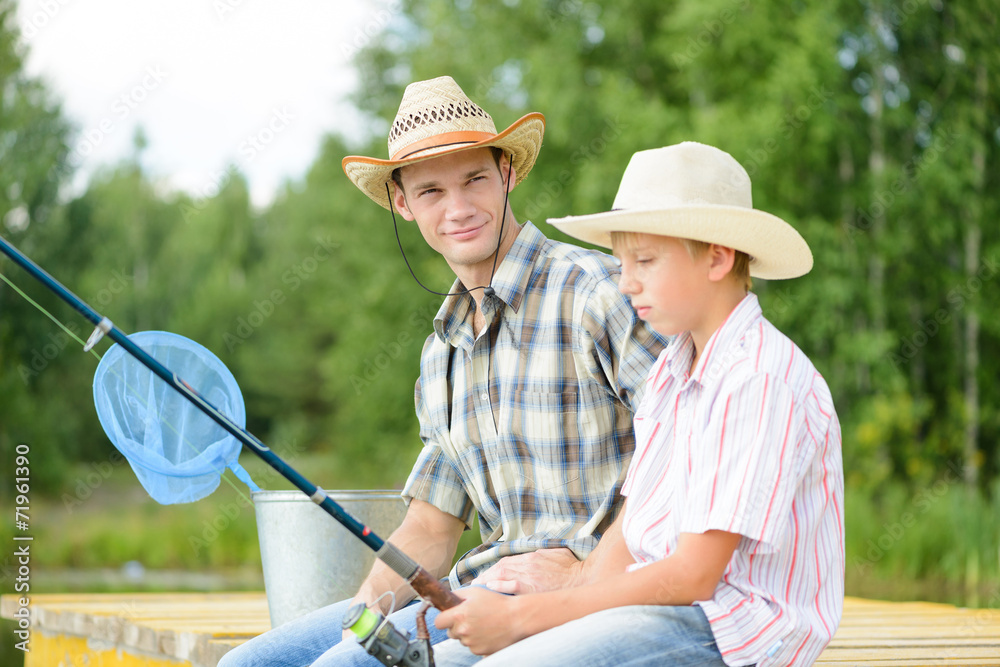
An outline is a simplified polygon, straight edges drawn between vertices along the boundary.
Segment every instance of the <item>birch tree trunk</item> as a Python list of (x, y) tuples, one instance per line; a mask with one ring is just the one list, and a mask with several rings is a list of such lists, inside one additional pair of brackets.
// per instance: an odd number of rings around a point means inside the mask
[[(966, 286), (974, 286), (979, 269), (982, 235), (982, 198), (984, 194), (986, 149), (984, 143), (988, 129), (985, 122), (987, 89), (988, 83), (986, 66), (981, 62), (976, 69), (974, 122), (977, 139), (973, 147), (972, 164), (974, 169), (973, 194), (965, 210), (966, 228), (964, 243)], [(965, 417), (964, 441), (965, 481), (970, 488), (976, 487), (979, 480), (978, 440), (979, 430), (979, 389), (977, 375), (979, 360), (979, 333), (980, 321), (975, 302), (980, 300), (973, 295), (964, 317), (965, 348), (964, 361), (964, 395)]]

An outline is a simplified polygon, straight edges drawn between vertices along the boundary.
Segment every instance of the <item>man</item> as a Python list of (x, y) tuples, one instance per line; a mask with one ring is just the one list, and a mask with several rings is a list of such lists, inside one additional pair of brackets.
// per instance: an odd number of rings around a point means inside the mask
[[(545, 119), (538, 113), (528, 114), (498, 134), (490, 116), (470, 100), (449, 76), (408, 85), (389, 136), (389, 160), (349, 155), (342, 163), (349, 178), (374, 201), (417, 225), (426, 242), (446, 260), (457, 278), (438, 313), (421, 355), (415, 403), (424, 447), (401, 494), (409, 504), (406, 518), (388, 540), (437, 576), (448, 576), (453, 589), (476, 580), (504, 592), (518, 592), (545, 578), (558, 578), (593, 549), (618, 512), (620, 487), (634, 444), (631, 421), (648, 370), (665, 344), (663, 339), (637, 319), (627, 299), (616, 289), (617, 265), (609, 256), (547, 239), (532, 223), (517, 224), (506, 197), (532, 168), (541, 145)], [(378, 664), (353, 641), (341, 642), (340, 620), (351, 603), (377, 604), (386, 614), (412, 600), (414, 592), (385, 566), (377, 562), (353, 600), (332, 605), (258, 637), (226, 656), (221, 665), (313, 665)], [(459, 538), (478, 516), (484, 543), (461, 557), (449, 574)], [(397, 627), (412, 630), (414, 609), (411, 605), (390, 618)], [(442, 641), (446, 635), (434, 628), (431, 641)]]

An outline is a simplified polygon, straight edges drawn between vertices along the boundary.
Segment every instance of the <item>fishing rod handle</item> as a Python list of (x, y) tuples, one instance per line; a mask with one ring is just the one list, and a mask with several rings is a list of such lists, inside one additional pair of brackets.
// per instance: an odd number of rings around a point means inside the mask
[(459, 604), (462, 600), (422, 567), (418, 567), (417, 571), (409, 582), (420, 597), (428, 601), (438, 610), (443, 611)]
[(384, 542), (382, 547), (376, 552), (376, 556), (391, 569), (409, 583), (420, 597), (428, 601), (436, 608), (443, 611), (460, 603), (461, 599), (444, 586), (441, 582), (398, 548), (388, 542)]

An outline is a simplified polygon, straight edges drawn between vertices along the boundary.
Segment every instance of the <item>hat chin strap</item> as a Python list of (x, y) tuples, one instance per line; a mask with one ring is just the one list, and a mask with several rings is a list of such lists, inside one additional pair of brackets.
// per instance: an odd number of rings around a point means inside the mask
[(512, 172), (512, 160), (510, 158), (507, 179), (505, 184), (505, 192), (501, 222), (496, 249), (494, 253), (489, 283), (488, 285), (469, 288), (459, 292), (451, 293), (444, 293), (433, 290), (424, 285), (416, 276), (408, 260), (402, 247), (388, 183), (385, 183), (389, 205), (389, 209), (392, 217), (397, 244), (408, 269), (415, 282), (426, 291), (433, 294), (446, 297), (468, 294), (477, 289), (482, 289), (484, 296), (493, 296), (495, 292), (491, 285), (497, 266), (499, 252), (502, 242), (508, 202), (510, 180)]

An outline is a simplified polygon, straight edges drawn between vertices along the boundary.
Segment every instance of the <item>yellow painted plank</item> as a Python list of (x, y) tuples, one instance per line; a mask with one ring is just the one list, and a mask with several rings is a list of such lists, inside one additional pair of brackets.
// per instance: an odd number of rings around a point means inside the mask
[[(80, 646), (89, 647), (92, 653), (85, 662), (65, 660), (67, 653), (63, 651), (63, 658), (49, 661), (51, 651), (46, 651), (44, 659), (38, 658), (37, 665), (119, 665), (115, 657), (103, 649), (110, 647), (130, 659), (139, 656), (145, 661), (120, 663), (130, 667), (134, 664), (160, 666), (154, 660), (161, 660), (170, 665), (187, 665), (189, 660), (206, 665), (214, 665), (216, 660), (235, 645), (270, 629), (266, 599), (263, 593), (240, 593), (236, 594), (179, 594), (39, 595), (31, 598), (33, 641), (37, 632), (44, 631), (51, 636), (62, 637), (62, 644), (75, 640), (74, 652), (80, 653)], [(9, 617), (16, 608), (16, 602), (6, 595), (0, 602), (0, 613)]]
[(868, 637), (861, 639), (845, 639), (841, 637), (831, 642), (827, 650), (846, 648), (889, 648), (911, 646), (996, 646), (1000, 651), (1000, 637), (992, 637), (988, 642), (978, 637), (971, 637), (967, 639), (950, 639), (946, 637), (929, 637), (925, 634), (919, 637)]
[(54, 667), (58, 665), (85, 665), (89, 667), (192, 667), (189, 661), (181, 661), (141, 654), (105, 643), (90, 641), (85, 638), (58, 634), (54, 635), (41, 631), (37, 631), (32, 633), (29, 653), (25, 654), (25, 667)]
[(847, 626), (863, 626), (873, 624), (908, 624), (947, 621), (954, 623), (961, 622), (968, 622), (975, 620), (987, 624), (1000, 624), (1000, 613), (982, 614), (963, 612), (954, 612), (952, 613), (938, 613), (914, 614), (905, 616), (889, 614), (874, 615), (862, 617), (845, 615), (841, 624)]
[(888, 657), (895, 659), (938, 659), (985, 658), (990, 657), (1000, 661), (996, 646), (979, 646), (964, 647), (895, 647), (890, 651), (880, 648), (829, 648), (824, 652), (824, 656), (840, 659), (865, 660), (875, 660)]
[(921, 638), (932, 637), (942, 640), (953, 641), (976, 641), (980, 642), (1000, 640), (1000, 631), (989, 632), (979, 629), (971, 629), (967, 631), (963, 628), (956, 631), (951, 631), (946, 628), (939, 628), (930, 633), (926, 627), (910, 627), (900, 626), (894, 627), (867, 629), (839, 629), (836, 634), (834, 640), (856, 641), (884, 639), (891, 639)]
[(829, 644), (829, 649), (839, 648), (862, 647), (919, 646), (932, 645), (945, 647), (956, 646), (988, 646), (996, 648), (998, 655), (1000, 655), (1000, 637), (993, 637), (945, 638), (933, 636), (914, 637), (909, 635), (895, 637), (891, 636), (856, 638), (837, 638)]

